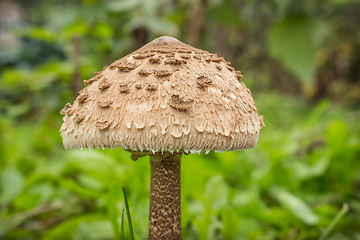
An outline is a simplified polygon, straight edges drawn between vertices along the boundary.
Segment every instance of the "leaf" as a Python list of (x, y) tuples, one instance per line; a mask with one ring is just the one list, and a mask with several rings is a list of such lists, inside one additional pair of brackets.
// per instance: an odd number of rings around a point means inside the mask
[(97, 179), (86, 174), (79, 174), (78, 179), (81, 184), (82, 185), (89, 189), (96, 191), (101, 191), (104, 187), (102, 183)]
[(236, 239), (236, 233), (238, 232), (240, 225), (240, 221), (239, 217), (234, 210), (235, 209), (225, 209), (221, 211), (221, 217), (223, 224), (222, 232), (223, 238), (224, 239)]
[(326, 238), (336, 225), (339, 221), (349, 210), (349, 206), (345, 203), (343, 203), (342, 209), (337, 213), (335, 217), (331, 223), (322, 234), (319, 240), (325, 240)]
[(100, 194), (99, 192), (93, 191), (85, 188), (79, 185), (76, 181), (66, 178), (60, 178), (58, 181), (60, 184), (62, 186), (77, 194), (82, 197), (86, 198), (95, 199), (99, 198)]
[(31, 185), (32, 186), (27, 187), (26, 191), (24, 191), (14, 200), (13, 201), (14, 206), (21, 209), (28, 209), (36, 207), (38, 205), (43, 204), (51, 200), (55, 192), (55, 191), (54, 187), (50, 184), (46, 183), (42, 182), (44, 183), (39, 183)]
[(192, 200), (187, 203), (188, 205), (187, 209), (192, 215), (193, 216), (198, 216), (196, 217), (203, 215), (205, 211), (205, 209), (204, 205), (201, 201), (197, 200)]
[(107, 220), (95, 220), (88, 222), (88, 223), (90, 230), (90, 239), (98, 240), (99, 239), (113, 239), (111, 223)]
[(121, 12), (130, 11), (132, 10), (140, 4), (141, 2), (137, 0), (123, 0), (119, 1), (114, 1), (110, 2), (107, 6), (107, 10), (111, 12)]
[[(209, 223), (206, 235), (206, 240), (216, 240), (219, 231), (222, 227), (222, 222), (217, 217), (213, 216), (212, 216), (210, 224)], [(198, 238), (201, 239), (201, 237)]]
[(112, 239), (112, 232), (111, 225), (108, 220), (107, 220), (100, 216), (102, 215), (91, 214), (87, 215), (83, 215), (78, 217), (71, 218), (62, 223), (49, 231), (49, 232), (44, 239), (49, 240), (60, 239), (83, 240), (91, 240), (108, 239)]
[(83, 171), (102, 182), (104, 186), (110, 186), (115, 184), (120, 181), (120, 177), (123, 176), (124, 169), (123, 165), (118, 163), (111, 157), (109, 155), (99, 151), (94, 151), (86, 150), (82, 151), (74, 150), (72, 151), (67, 151), (66, 156), (70, 164), (76, 166), (78, 169)]
[(49, 29), (38, 27), (32, 27), (30, 28), (25, 30), (23, 34), (28, 37), (35, 39), (52, 42), (53, 41), (55, 41), (56, 37), (56, 32), (53, 31)]
[(306, 121), (306, 126), (309, 127), (313, 126), (317, 124), (321, 121), (321, 118), (326, 111), (330, 109), (331, 105), (331, 102), (327, 99), (323, 99), (325, 100), (320, 101), (313, 109), (308, 117)]
[(4, 169), (1, 173), (0, 178), (0, 204), (4, 204), (6, 205), (8, 204), (20, 194), (24, 187), (24, 176), (17, 168), (13, 167), (9, 167)]
[[(289, 165), (290, 170), (291, 168), (292, 174), (292, 179), (298, 179), (296, 180), (302, 179), (302, 180), (314, 177), (321, 176), (325, 173), (328, 168), (330, 162), (328, 154), (326, 152), (324, 153), (322, 152), (320, 156), (315, 156), (316, 162), (312, 164), (308, 164), (300, 161), (292, 162)], [(310, 158), (313, 156), (309, 156)]]
[(9, 117), (14, 118), (19, 117), (21, 115), (26, 113), (30, 110), (31, 106), (29, 102), (23, 102), (15, 105), (5, 104), (8, 106), (7, 109), (7, 113)]
[(303, 222), (308, 225), (314, 225), (318, 223), (319, 221), (319, 216), (315, 213), (312, 210), (303, 200), (294, 195), (283, 188), (282, 187), (274, 185), (270, 187), (269, 191), (272, 196), (279, 201), (282, 206), (287, 209)]
[(34, 147), (34, 129), (33, 125), (29, 124), (23, 124), (16, 127), (16, 131), (10, 130), (11, 134), (7, 137), (6, 142), (6, 147), (4, 152), (5, 154), (5, 159), (7, 163), (12, 165), (13, 166), (14, 166), (20, 161), (24, 158), (28, 157), (30, 152), (31, 152)]
[(327, 140), (330, 147), (330, 148), (338, 150), (342, 149), (344, 146), (349, 134), (348, 135), (348, 130), (346, 125), (343, 121), (339, 120), (332, 123), (326, 133), (327, 135)]
[(189, 206), (190, 209), (198, 211), (198, 214), (196, 214), (193, 223), (198, 229), (199, 233), (199, 239), (213, 239), (214, 234), (217, 230), (221, 228), (220, 223), (216, 217), (220, 210), (226, 206), (227, 206), (228, 202), (229, 187), (225, 182), (222, 176), (217, 175), (210, 178), (207, 182), (206, 186), (205, 191), (202, 197), (202, 202), (193, 202), (193, 204)]
[(93, 35), (95, 36), (103, 38), (111, 38), (113, 34), (113, 29), (109, 24), (105, 23), (97, 23), (95, 26), (93, 32), (94, 30)]
[(22, 72), (16, 69), (8, 68), (9, 69), (5, 69), (7, 68), (3, 69), (2, 68), (0, 85), (2, 89), (7, 87), (8, 86), (16, 86), (21, 80), (23, 74), (22, 73)]
[(245, 189), (241, 189), (236, 192), (233, 198), (232, 203), (234, 206), (239, 207), (245, 207), (252, 203), (254, 203), (258, 202), (259, 196), (259, 189), (258, 185), (254, 184), (252, 184), (249, 188)]
[(86, 240), (90, 239), (89, 234), (89, 227), (87, 223), (83, 222), (81, 222), (73, 233), (71, 239), (74, 240)]
[(211, 208), (212, 209), (216, 211), (227, 205), (228, 201), (228, 196), (229, 190), (228, 186), (221, 175), (216, 175), (218, 176), (214, 176), (208, 180), (204, 194), (203, 198), (205, 201), (208, 212)]
[(81, 21), (80, 21), (72, 23), (70, 26), (68, 26), (65, 32), (65, 36), (69, 38), (71, 38), (75, 36), (80, 35), (81, 36), (86, 34), (88, 30), (88, 28), (85, 22)]
[(235, 26), (239, 25), (240, 21), (238, 11), (238, 9), (235, 4), (234, 1), (230, 0), (225, 0), (221, 2), (223, 3), (221, 4), (213, 3), (214, 7), (211, 12), (212, 17), (214, 17), (218, 22), (223, 24), (227, 26)]
[[(94, 221), (105, 220), (105, 216), (101, 214), (95, 213), (91, 213), (93, 214), (82, 214), (84, 215), (69, 218), (52, 228), (44, 235), (42, 239), (44, 240), (65, 239), (71, 239), (72, 235), (74, 232), (82, 222), (88, 223)], [(91, 227), (88, 228), (91, 229)]]
[(313, 18), (303, 15), (289, 15), (271, 27), (268, 33), (268, 48), (271, 55), (281, 61), (285, 67), (298, 77), (303, 84), (310, 86), (313, 84), (314, 78), (317, 68), (314, 58), (315, 52), (319, 41), (320, 23)]
[(113, 239), (112, 231), (112, 227), (110, 222), (108, 220), (104, 219), (103, 220), (99, 219), (100, 220), (95, 220), (87, 222), (87, 224), (89, 227), (89, 238), (87, 238), (91, 240), (108, 239)]
[[(262, 236), (265, 234), (261, 232), (261, 225), (258, 220), (249, 218), (242, 218), (241, 221), (240, 228), (237, 234), (235, 239), (243, 240), (252, 239), (264, 239), (262, 238), (252, 238), (254, 237), (249, 238), (249, 237), (250, 234), (259, 233), (257, 232), (262, 233), (258, 235)], [(269, 238), (271, 239), (273, 239), (274, 238)], [(267, 239), (269, 239), (268, 238), (264, 238)], [(255, 235), (250, 235), (253, 236)]]

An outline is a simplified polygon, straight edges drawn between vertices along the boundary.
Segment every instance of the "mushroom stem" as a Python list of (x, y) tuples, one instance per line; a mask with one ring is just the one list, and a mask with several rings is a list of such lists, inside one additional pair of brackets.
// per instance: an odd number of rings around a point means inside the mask
[(150, 198), (149, 221), (149, 240), (170, 239), (178, 240), (181, 239), (181, 200), (180, 177), (180, 173), (181, 153), (173, 154), (166, 152), (167, 153), (150, 155), (151, 173)]

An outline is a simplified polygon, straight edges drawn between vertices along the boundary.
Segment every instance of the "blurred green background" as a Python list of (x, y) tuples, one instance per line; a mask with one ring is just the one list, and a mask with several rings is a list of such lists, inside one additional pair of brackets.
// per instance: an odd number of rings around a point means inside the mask
[(83, 87), (82, 80), (90, 78), (99, 70), (158, 36), (169, 35), (189, 44), (217, 54), (227, 60), (244, 75), (242, 80), (252, 92), (260, 114), (264, 116), (266, 127), (261, 130), (259, 141), (255, 149), (233, 152), (182, 156), (182, 215), (183, 239), (241, 239), (318, 239), (330, 225), (346, 202), (349, 209), (330, 230), (327, 240), (360, 240), (360, 0), (176, 0), (0, 0), (0, 239), (69, 239), (74, 240), (117, 239), (124, 202), (121, 186), (126, 188), (136, 239), (147, 239), (150, 168), (147, 157), (135, 162), (130, 159), (130, 154), (120, 149), (96, 150), (64, 150), (59, 131), (63, 119), (59, 112), (67, 102), (73, 102), (78, 91)]

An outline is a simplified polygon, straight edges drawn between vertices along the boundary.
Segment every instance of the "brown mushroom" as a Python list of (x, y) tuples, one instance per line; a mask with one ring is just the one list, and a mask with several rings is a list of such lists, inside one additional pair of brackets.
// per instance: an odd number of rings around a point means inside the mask
[[(131, 152), (133, 161), (145, 155), (150, 155), (151, 173), (149, 227), (149, 239), (181, 239), (180, 163), (181, 155), (205, 150), (234, 151), (254, 147), (257, 142), (260, 129), (264, 125), (262, 116), (259, 116), (250, 91), (241, 80), (242, 75), (226, 64), (225, 60), (214, 55), (183, 43), (174, 38), (165, 36), (156, 39), (141, 48), (110, 65), (126, 62), (125, 71), (119, 71), (113, 67), (105, 67), (101, 74), (103, 79), (97, 84), (90, 84), (86, 90), (86, 98), (82, 94), (73, 104), (78, 112), (86, 115), (65, 116), (61, 131), (65, 148), (121, 147)], [(131, 71), (132, 66), (138, 66), (140, 70)], [(120, 90), (109, 86), (120, 86)], [(166, 55), (171, 56), (171, 60), (167, 60)], [(70, 107), (68, 104), (63, 112)], [(224, 61), (226, 67), (221, 67)]]

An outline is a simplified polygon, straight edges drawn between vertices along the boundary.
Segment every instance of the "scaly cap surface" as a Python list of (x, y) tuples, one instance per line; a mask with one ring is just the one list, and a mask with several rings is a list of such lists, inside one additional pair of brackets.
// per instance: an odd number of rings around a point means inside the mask
[(156, 39), (141, 48), (106, 67), (92, 78), (83, 82), (87, 85), (80, 93), (73, 105), (67, 104), (60, 112), (65, 115), (64, 121), (60, 130), (65, 148), (108, 148), (119, 147), (133, 151), (147, 151), (154, 152), (171, 151), (186, 151), (214, 150), (219, 151), (240, 150), (246, 148), (251, 148), (256, 144), (260, 129), (264, 125), (262, 117), (258, 113), (250, 91), (241, 80), (242, 74), (231, 67), (229, 62), (205, 51), (190, 46), (179, 41), (174, 38), (165, 36)]

